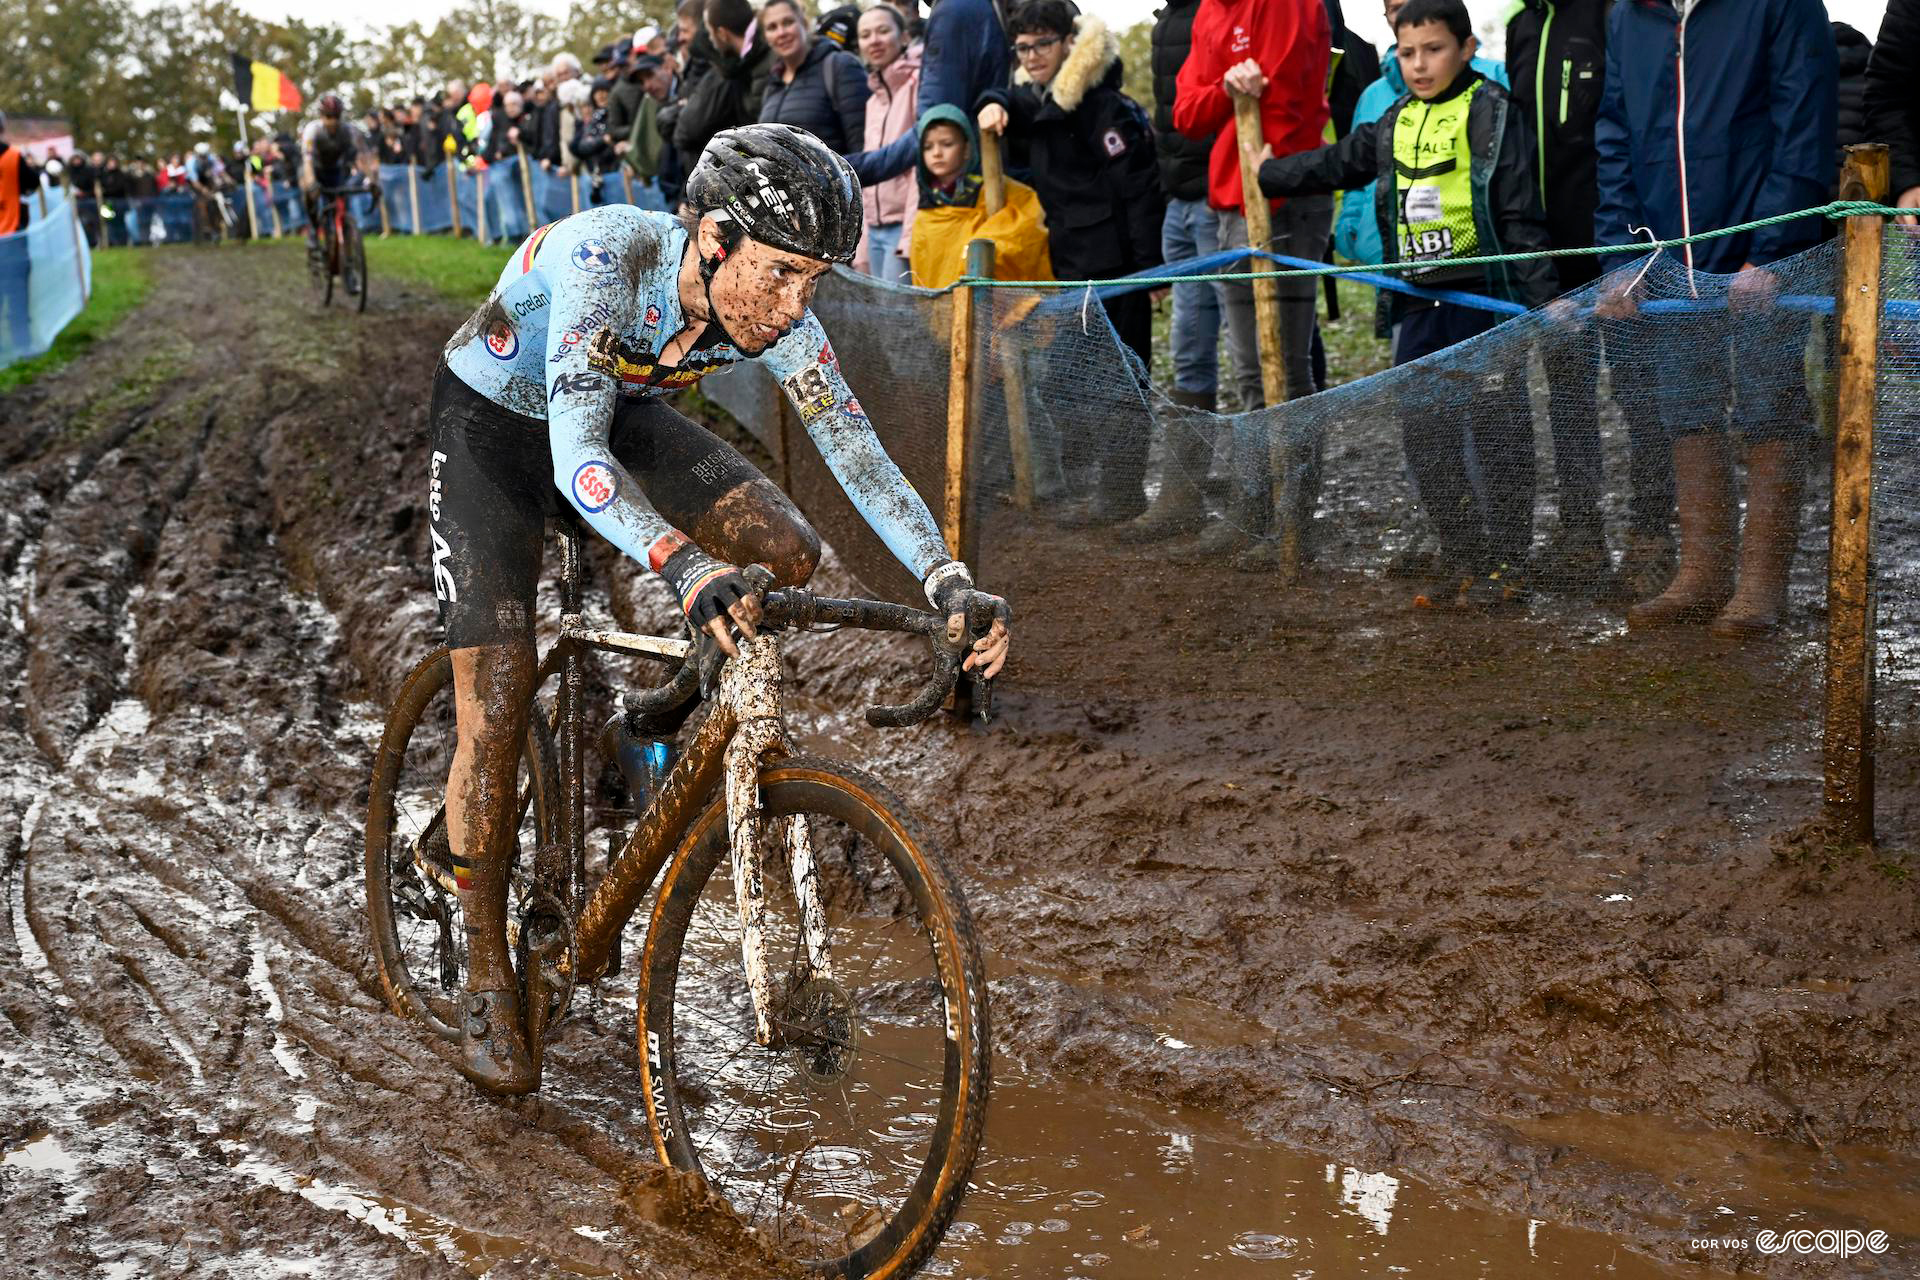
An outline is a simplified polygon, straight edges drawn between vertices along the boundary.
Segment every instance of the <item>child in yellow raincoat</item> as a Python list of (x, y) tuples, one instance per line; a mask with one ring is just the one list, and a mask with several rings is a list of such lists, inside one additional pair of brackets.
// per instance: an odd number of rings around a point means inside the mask
[(998, 213), (989, 214), (982, 195), (982, 180), (974, 168), (977, 139), (972, 121), (955, 106), (940, 103), (920, 117), (919, 206), (910, 234), (909, 262), (912, 285), (938, 290), (951, 285), (964, 274), (967, 243), (985, 238), (995, 245), (994, 278), (1005, 280), (1052, 280), (1045, 216), (1033, 188), (1012, 179), (1005, 180), (1006, 204)]

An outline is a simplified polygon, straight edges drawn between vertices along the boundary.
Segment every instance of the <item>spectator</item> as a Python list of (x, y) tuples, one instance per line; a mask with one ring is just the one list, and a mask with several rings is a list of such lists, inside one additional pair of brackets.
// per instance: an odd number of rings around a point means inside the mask
[(29, 302), (30, 253), (25, 233), (30, 222), (29, 196), (40, 188), (39, 170), (22, 150), (10, 144), (6, 135), (6, 117), (0, 112), (0, 310), (5, 312), (5, 331), (16, 356), (33, 348)]
[(401, 106), (388, 109), (382, 112), (379, 132), (375, 137), (378, 161), (384, 165), (404, 165), (408, 163), (411, 155), (404, 120), (405, 108)]
[[(1866, 108), (1870, 136), (1890, 146), (1890, 197), (1899, 208), (1920, 211), (1920, 0), (1889, 0), (1869, 63), (1866, 79)], [(1907, 226), (1920, 225), (1920, 214), (1908, 214), (1899, 220)]]
[(482, 157), (490, 164), (496, 164), (517, 156), (521, 147), (534, 140), (531, 136), (530, 119), (526, 114), (524, 96), (516, 90), (510, 89), (497, 95), (488, 115), (490, 120), (487, 144)]
[(1012, 52), (995, 0), (942, 0), (934, 6), (925, 30), (922, 76), (919, 97), (922, 111), (939, 104), (953, 104), (971, 116), (981, 95), (990, 89), (1005, 87), (1012, 72)]
[[(864, 147), (876, 150), (915, 130), (922, 47), (907, 44), (905, 17), (888, 3), (877, 3), (858, 18), (857, 44), (867, 67), (870, 95), (865, 106)], [(865, 227), (855, 266), (892, 283), (903, 282), (907, 274), (910, 229), (917, 203), (917, 179), (904, 175), (864, 187)]]
[(1838, 84), (1837, 101), (1837, 141), (1839, 148), (1833, 172), (1837, 176), (1844, 161), (1846, 147), (1874, 140), (1868, 125), (1866, 103), (1867, 91), (1866, 84), (1873, 46), (1863, 33), (1844, 22), (1832, 22), (1831, 27), (1836, 47)]
[(1012, 179), (1006, 181), (1006, 205), (997, 213), (989, 213), (981, 197), (981, 178), (974, 169), (975, 135), (971, 118), (954, 106), (939, 103), (922, 114), (917, 130), (920, 146), (918, 206), (910, 261), (913, 284), (930, 289), (946, 288), (964, 274), (967, 243), (976, 238), (994, 242), (996, 279), (1052, 279), (1044, 212), (1032, 187)]
[(668, 41), (676, 67), (676, 81), (673, 97), (676, 101), (683, 100), (692, 87), (711, 66), (712, 47), (705, 35), (703, 22), (704, 0), (681, 0), (676, 10), (675, 29)]
[(603, 75), (591, 83), (588, 99), (577, 106), (578, 121), (570, 142), (571, 154), (577, 162), (576, 171), (590, 174), (590, 204), (604, 204), (609, 198), (604, 181), (605, 176), (617, 170), (617, 157), (608, 134), (608, 104), (613, 84)]
[(772, 52), (764, 40), (758, 40), (755, 14), (747, 0), (707, 0), (704, 9), (705, 35), (711, 47), (711, 68), (693, 89), (676, 120), (674, 146), (690, 167), (697, 162), (708, 141), (721, 130), (758, 121)]
[[(633, 119), (627, 137), (616, 141), (615, 150), (630, 173), (656, 196), (660, 194), (659, 182), (671, 146), (662, 135), (658, 126), (659, 110), (670, 92), (671, 72), (661, 59), (649, 54), (644, 54), (635, 60), (634, 69), (644, 92), (640, 109)], [(662, 199), (661, 207), (667, 207)]]
[[(1624, 590), (1633, 600), (1657, 593), (1673, 576), (1674, 550), (1670, 526), (1673, 503), (1672, 468), (1666, 433), (1647, 409), (1648, 372), (1636, 357), (1637, 347), (1617, 325), (1601, 321), (1589, 333), (1573, 326), (1544, 333), (1540, 346), (1550, 397), (1557, 497), (1557, 522), (1538, 561), (1537, 581), (1553, 590), (1602, 595)], [(1597, 179), (1594, 133), (1605, 76), (1607, 0), (1526, 0), (1510, 14), (1507, 35), (1515, 103), (1541, 131), (1535, 140), (1542, 167), (1540, 183), (1550, 237), (1555, 249), (1593, 245)], [(1600, 505), (1603, 478), (1596, 375), (1602, 345), (1628, 430), (1631, 486), (1629, 533), (1617, 579), (1605, 540)], [(1558, 291), (1569, 292), (1593, 282), (1600, 272), (1595, 256), (1572, 256), (1553, 259)]]
[(582, 67), (577, 56), (566, 51), (555, 55), (550, 64), (546, 79), (551, 82), (551, 90), (537, 111), (533, 126), (535, 144), (532, 150), (542, 167), (550, 171), (563, 165), (561, 147), (562, 120), (567, 113), (560, 94), (561, 87), (580, 78)]
[[(831, 42), (842, 50), (853, 54), (859, 51), (859, 23), (861, 11), (858, 5), (848, 4), (824, 12), (815, 25), (814, 33), (817, 39)], [(904, 17), (901, 25), (904, 33)]]
[[(136, 244), (148, 243), (153, 207), (152, 201), (159, 194), (152, 167), (144, 157), (137, 157), (127, 166), (127, 177), (130, 205), (131, 240)], [(243, 172), (244, 144), (236, 142), (237, 155), (234, 172)]]
[[(1210, 142), (1197, 142), (1176, 131), (1173, 122), (1177, 75), (1190, 53), (1194, 20), (1201, 0), (1169, 0), (1158, 15), (1151, 36), (1151, 63), (1155, 101), (1153, 119), (1160, 184), (1167, 201), (1160, 238), (1164, 260), (1177, 263), (1218, 252), (1218, 217), (1207, 201)], [(1123, 541), (1153, 543), (1191, 533), (1204, 526), (1208, 516), (1201, 487), (1214, 448), (1210, 432), (1196, 416), (1174, 422), (1164, 436), (1165, 458), (1160, 492), (1148, 512), (1119, 535)], [(1221, 316), (1218, 292), (1211, 283), (1174, 284), (1169, 332), (1174, 383), (1169, 395), (1175, 405), (1195, 415), (1217, 410), (1218, 344)]]
[[(1599, 186), (1595, 242), (1623, 249), (1607, 265), (1625, 265), (1643, 227), (1664, 240), (1817, 206), (1831, 191), (1837, 108), (1836, 50), (1824, 6), (1817, 0), (1754, 0), (1746, 5), (1693, 5), (1682, 15), (1665, 6), (1618, 4), (1609, 16), (1605, 91), (1596, 129)], [(1684, 246), (1679, 255), (1689, 271), (1738, 272), (1728, 284), (1728, 310), (1693, 319), (1706, 342), (1651, 341), (1658, 403), (1670, 436), (1680, 536), (1678, 573), (1664, 594), (1628, 610), (1630, 627), (1655, 627), (1712, 620), (1715, 634), (1736, 638), (1764, 633), (1776, 625), (1784, 605), (1811, 435), (1811, 406), (1798, 376), (1760, 392), (1732, 381), (1733, 315), (1741, 314), (1740, 359), (1761, 368), (1799, 368), (1808, 323), (1770, 306), (1780, 284), (1768, 265), (1817, 243), (1827, 234), (1823, 220), (1812, 216)], [(1739, 546), (1738, 586), (1733, 583), (1737, 522), (1726, 433), (1729, 398), (1749, 447), (1745, 539)], [(1597, 308), (1610, 318), (1631, 319), (1638, 309), (1632, 280), (1611, 286)]]
[(768, 0), (760, 12), (761, 34), (774, 52), (759, 118), (761, 123), (780, 123), (806, 129), (842, 155), (857, 150), (865, 130), (865, 107), (869, 92), (866, 76), (858, 61), (830, 40), (814, 40), (796, 0)]
[[(1052, 268), (1061, 279), (1107, 279), (1160, 265), (1164, 197), (1160, 189), (1151, 125), (1143, 109), (1121, 91), (1122, 68), (1116, 39), (1100, 17), (1077, 13), (1070, 0), (1027, 0), (1008, 23), (1021, 69), (1011, 90), (989, 89), (981, 96), (980, 128), (1007, 136), (1012, 166), (1029, 170), (1047, 220)], [(1150, 435), (1136, 400), (1102, 415), (1085, 412), (1078, 419), (1103, 435), (1067, 441), (1069, 452), (1099, 460), (1099, 485), (1089, 501), (1060, 514), (1060, 522), (1070, 527), (1114, 524), (1139, 516), (1147, 505), (1142, 485)], [(1135, 291), (1101, 301), (1121, 341), (1149, 368), (1152, 360), (1152, 310), (1146, 293)]]
[[(1329, 18), (1321, 0), (1202, 0), (1192, 22), (1191, 52), (1177, 73), (1173, 124), (1191, 139), (1210, 142), (1208, 201), (1218, 215), (1221, 249), (1248, 247), (1231, 90), (1258, 98), (1263, 141), (1279, 156), (1315, 149), (1329, 120), (1325, 97), (1330, 40)], [(1205, 531), (1182, 559), (1204, 559), (1252, 548), (1270, 522), (1266, 433), (1255, 420), (1245, 420), (1235, 434), (1227, 518)], [(1309, 395), (1313, 389), (1311, 357), (1315, 288), (1310, 279), (1280, 282), (1281, 342), (1287, 397)], [(1221, 303), (1226, 312), (1241, 405), (1248, 410), (1265, 405), (1251, 286), (1221, 284)], [(1271, 217), (1271, 250), (1297, 257), (1318, 258), (1327, 243), (1331, 220), (1331, 198), (1315, 194), (1284, 202)]]
[[(117, 156), (107, 155), (96, 171), (101, 202), (101, 215), (107, 234), (109, 244), (123, 245), (128, 243), (127, 210), (126, 202), (128, 190), (127, 178)], [(183, 167), (181, 180), (186, 181), (187, 170)]]
[(646, 94), (634, 69), (640, 51), (628, 40), (622, 40), (613, 47), (613, 56), (604, 75), (612, 82), (609, 103), (608, 129), (611, 137), (624, 140), (630, 133), (633, 121)]
[[(1539, 259), (1502, 266), (1453, 265), (1450, 259), (1545, 249), (1549, 238), (1538, 194), (1531, 133), (1505, 92), (1470, 65), (1477, 45), (1463, 0), (1407, 0), (1395, 17), (1398, 61), (1409, 88), (1378, 121), (1359, 126), (1338, 144), (1274, 159), (1269, 148), (1258, 173), (1262, 194), (1284, 196), (1361, 188), (1378, 177), (1374, 213), (1389, 261), (1416, 260), (1433, 264), (1406, 276), (1420, 285), (1493, 294), (1536, 307), (1553, 299), (1553, 270)], [(1525, 565), (1532, 540), (1535, 461), (1523, 362), (1493, 370), (1471, 389), (1463, 379), (1436, 379), (1402, 417), (1403, 444), (1421, 502), (1447, 561), (1432, 600), (1491, 606), (1525, 601)], [(1382, 327), (1393, 326), (1395, 365), (1420, 359), (1493, 328), (1500, 313), (1381, 292)], [(1476, 455), (1485, 486), (1476, 486), (1469, 469), (1468, 448)]]

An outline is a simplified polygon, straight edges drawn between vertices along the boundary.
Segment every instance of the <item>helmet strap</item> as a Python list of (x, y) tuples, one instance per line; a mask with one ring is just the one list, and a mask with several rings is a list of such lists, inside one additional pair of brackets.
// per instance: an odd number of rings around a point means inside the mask
[[(727, 331), (712, 297), (712, 282), (721, 264), (744, 236), (744, 230), (722, 212), (715, 211), (703, 216), (714, 217), (721, 227), (721, 245), (712, 257), (699, 255), (699, 273), (702, 281), (708, 313), (708, 325), (728, 344), (738, 349), (739, 345)], [(699, 253), (697, 234), (694, 252)]]

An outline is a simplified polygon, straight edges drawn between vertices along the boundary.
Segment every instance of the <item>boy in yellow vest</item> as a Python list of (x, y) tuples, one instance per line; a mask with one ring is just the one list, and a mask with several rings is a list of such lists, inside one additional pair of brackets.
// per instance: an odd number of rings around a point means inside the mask
[[(1407, 0), (1394, 17), (1398, 61), (1409, 90), (1372, 124), (1359, 125), (1338, 144), (1280, 158), (1261, 152), (1258, 177), (1264, 194), (1279, 197), (1358, 189), (1379, 178), (1374, 205), (1385, 260), (1431, 263), (1402, 276), (1421, 286), (1486, 294), (1537, 308), (1554, 298), (1556, 276), (1546, 258), (1476, 267), (1450, 260), (1547, 249), (1550, 242), (1532, 162), (1534, 147), (1526, 119), (1502, 87), (1470, 67), (1477, 45), (1463, 0)], [(1415, 603), (1491, 606), (1524, 602), (1535, 493), (1533, 426), (1525, 379), (1525, 346), (1517, 337), (1435, 363), (1435, 376), (1408, 383), (1410, 401), (1401, 416), (1404, 447), (1417, 491), (1448, 561), (1441, 581)], [(1394, 364), (1406, 364), (1477, 336), (1497, 324), (1503, 313), (1381, 291), (1379, 329), (1393, 338)], [(1468, 469), (1469, 439), (1479, 477)]]

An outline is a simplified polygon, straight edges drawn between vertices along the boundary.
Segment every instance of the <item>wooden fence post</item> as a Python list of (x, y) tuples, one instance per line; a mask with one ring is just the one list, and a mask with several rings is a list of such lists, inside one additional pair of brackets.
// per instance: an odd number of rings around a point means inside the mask
[(418, 182), (418, 166), (411, 162), (407, 166), (408, 190), (411, 221), (410, 233), (416, 235), (423, 234), (420, 220)]
[(452, 236), (457, 239), (462, 237), (462, 226), (457, 200), (457, 161), (454, 155), (449, 153), (446, 164), (449, 193)]
[(482, 243), (488, 243), (487, 203), (490, 169), (482, 167), (475, 169), (476, 185), (476, 239)]
[[(1875, 600), (1872, 565), (1872, 479), (1884, 220), (1877, 215), (1846, 218), (1842, 233), (1841, 285), (1836, 304), (1837, 343), (1836, 410), (1828, 598), (1827, 684), (1824, 735), (1824, 802), (1829, 827), (1850, 840), (1870, 844), (1874, 837), (1874, 724)], [(1884, 202), (1889, 190), (1889, 158), (1884, 144), (1848, 146), (1841, 176), (1840, 199)]]
[[(1263, 139), (1257, 98), (1231, 90), (1234, 104), (1247, 242), (1250, 248), (1266, 249), (1271, 240), (1270, 205), (1260, 192), (1256, 168), (1248, 151), (1258, 152)], [(1266, 279), (1252, 282), (1263, 393), (1268, 408), (1275, 408), (1287, 400), (1282, 348), (1278, 280)], [(1287, 510), (1288, 447), (1283, 432), (1268, 430), (1271, 499), (1276, 533), (1281, 539), (1281, 572), (1288, 577), (1298, 573), (1300, 559), (1300, 514)], [(1248, 258), (1245, 269), (1269, 271), (1275, 264)]]
[[(954, 290), (951, 317), (947, 439), (942, 530), (951, 554), (972, 565), (971, 471), (974, 439), (975, 395), (978, 377), (974, 338), (977, 286), (965, 286)], [(966, 269), (969, 276), (991, 278), (995, 246), (988, 240), (974, 240), (968, 244)]]
[(243, 168), (242, 186), (246, 196), (250, 243), (255, 242), (260, 238), (260, 232), (256, 204), (256, 194), (254, 189), (257, 184)]
[(516, 142), (517, 156), (529, 232), (537, 225), (531, 175), (527, 154), (523, 145)]

